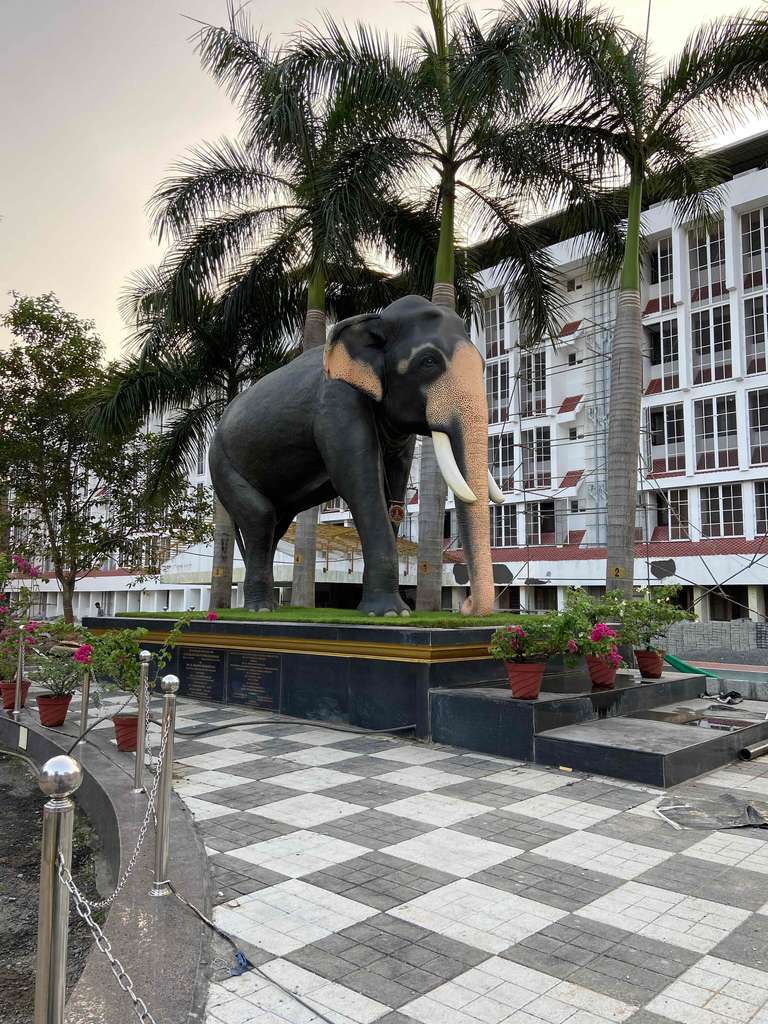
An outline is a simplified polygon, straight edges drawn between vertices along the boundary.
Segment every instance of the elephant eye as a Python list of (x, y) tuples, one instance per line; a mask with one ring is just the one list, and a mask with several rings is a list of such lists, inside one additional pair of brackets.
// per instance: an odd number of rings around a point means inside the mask
[(433, 368), (439, 365), (439, 362), (436, 356), (432, 355), (426, 355), (420, 360), (419, 364), (420, 368)]

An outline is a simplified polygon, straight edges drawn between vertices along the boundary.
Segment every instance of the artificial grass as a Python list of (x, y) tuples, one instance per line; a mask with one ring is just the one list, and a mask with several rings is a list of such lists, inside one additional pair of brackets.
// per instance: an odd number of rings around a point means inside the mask
[[(247, 611), (241, 608), (220, 610), (216, 613), (219, 620), (307, 623), (318, 623), (342, 625), (373, 625), (421, 628), (470, 628), (482, 626), (496, 626), (521, 620), (521, 616), (510, 613), (497, 613), (485, 616), (465, 616), (458, 613), (442, 612), (414, 612), (408, 617), (382, 616), (370, 616), (355, 610), (326, 608), (306, 609), (290, 607), (268, 612)], [(117, 617), (175, 619), (185, 613), (177, 612), (120, 612)], [(190, 616), (193, 621), (206, 620), (208, 612), (200, 611)]]

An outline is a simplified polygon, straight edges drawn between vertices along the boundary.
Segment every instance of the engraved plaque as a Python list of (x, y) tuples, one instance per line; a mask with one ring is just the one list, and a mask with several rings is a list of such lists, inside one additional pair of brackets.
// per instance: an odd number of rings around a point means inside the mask
[(227, 653), (211, 648), (190, 648), (180, 647), (178, 651), (179, 658), (178, 673), (180, 680), (179, 695), (207, 701), (220, 702), (224, 701), (225, 668)]
[(237, 652), (232, 651), (229, 655), (228, 688), (228, 702), (235, 704), (243, 704), (268, 710), (278, 710), (280, 705), (279, 695), (280, 679), (280, 655), (263, 653)]

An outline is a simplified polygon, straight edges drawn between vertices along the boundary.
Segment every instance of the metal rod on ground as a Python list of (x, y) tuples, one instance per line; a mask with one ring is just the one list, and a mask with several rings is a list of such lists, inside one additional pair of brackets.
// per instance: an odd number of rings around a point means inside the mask
[(138, 717), (137, 740), (134, 777), (134, 793), (139, 793), (144, 791), (143, 779), (146, 738), (146, 708), (149, 697), (147, 692), (150, 662), (152, 656), (150, 651), (143, 650), (139, 653), (140, 667), (140, 684), (138, 698)]
[(74, 804), (70, 796), (81, 786), (82, 774), (79, 762), (66, 755), (58, 755), (45, 762), (38, 781), (40, 788), (49, 799), (43, 810), (38, 929), (37, 963), (35, 985), (34, 1024), (63, 1024), (66, 987), (69, 891), (59, 877), (58, 860), (60, 854), (67, 871), (71, 866)]
[(180, 684), (177, 676), (170, 674), (161, 679), (161, 687), (165, 695), (163, 711), (162, 734), (167, 736), (163, 760), (158, 769), (161, 773), (158, 790), (156, 811), (157, 819), (155, 847), (154, 883), (149, 893), (153, 896), (164, 896), (172, 893), (168, 877), (169, 844), (170, 834), (170, 811), (172, 784), (173, 756), (173, 742), (176, 708), (176, 695)]
[(78, 744), (85, 744), (86, 740), (84, 736), (88, 728), (88, 720), (90, 691), (91, 671), (90, 667), (86, 667), (84, 671), (81, 687), (81, 700), (80, 723), (79, 733), (81, 737)]
[(23, 681), (25, 670), (25, 645), (26, 629), (24, 625), (19, 625), (19, 642), (15, 692), (13, 716), (14, 720), (18, 721), (22, 704), (22, 693)]

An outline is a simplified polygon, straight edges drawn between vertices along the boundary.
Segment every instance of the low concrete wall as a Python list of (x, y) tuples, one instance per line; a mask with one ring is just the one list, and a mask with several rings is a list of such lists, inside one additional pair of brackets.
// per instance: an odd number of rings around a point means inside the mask
[[(134, 870), (102, 926), (118, 958), (134, 982), (134, 989), (158, 1021), (170, 1024), (187, 1024), (203, 1020), (208, 980), (202, 965), (209, 962), (210, 931), (174, 897), (152, 898), (148, 894), (153, 872), (154, 844), (151, 826)], [(101, 841), (103, 851), (115, 881), (130, 858), (146, 806), (146, 796), (132, 793), (133, 755), (120, 754), (108, 741), (106, 729), (89, 733), (95, 740), (74, 752), (83, 767), (83, 783), (75, 798), (87, 815)], [(67, 1000), (65, 1024), (123, 1024), (133, 1018), (130, 999), (119, 987), (104, 956), (94, 945), (80, 979)], [(210, 899), (206, 853), (189, 814), (180, 799), (173, 796), (171, 820), (171, 878), (179, 891), (208, 915)], [(77, 734), (72, 724), (56, 730), (42, 729), (33, 710), (26, 709), (19, 724), (0, 712), (0, 747), (28, 755), (37, 766), (68, 748)], [(26, 730), (26, 745), (19, 745), (21, 729)]]
[(668, 652), (684, 659), (730, 663), (768, 665), (768, 626), (743, 619), (729, 622), (685, 622), (675, 624), (669, 631), (666, 647)]

